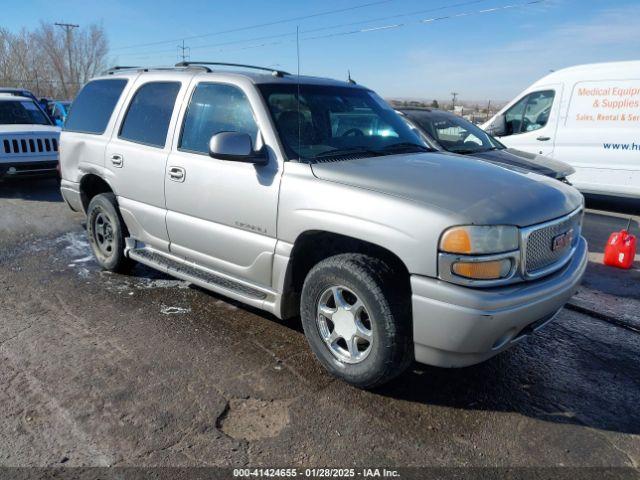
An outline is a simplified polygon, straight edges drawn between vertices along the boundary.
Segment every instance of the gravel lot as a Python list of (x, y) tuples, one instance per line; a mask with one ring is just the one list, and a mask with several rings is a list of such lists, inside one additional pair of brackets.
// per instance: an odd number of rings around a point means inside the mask
[(129, 277), (100, 271), (93, 260), (82, 227), (83, 216), (72, 213), (62, 201), (52, 180), (0, 184), (0, 465), (7, 466), (217, 466), (521, 466), (640, 467), (640, 335), (634, 326), (640, 315), (640, 269), (620, 273), (597, 264), (607, 233), (626, 224), (623, 218), (602, 213), (589, 213), (585, 229), (593, 250), (589, 274), (576, 301), (542, 332), (482, 365), (455, 371), (418, 366), (378, 392), (359, 391), (329, 377), (315, 362), (297, 321), (285, 322), (139, 266)]

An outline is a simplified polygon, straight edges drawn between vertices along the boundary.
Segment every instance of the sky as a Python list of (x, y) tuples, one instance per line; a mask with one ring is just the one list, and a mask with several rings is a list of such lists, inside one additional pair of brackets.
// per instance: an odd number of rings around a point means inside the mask
[(3, 0), (15, 7), (4, 8), (0, 25), (13, 31), (35, 28), (40, 22), (68, 22), (84, 26), (101, 22), (109, 39), (110, 63), (121, 65), (165, 65), (176, 63), (179, 43), (190, 47), (190, 60), (233, 62), (269, 66), (292, 72), (297, 72), (296, 29), (299, 29), (300, 72), (304, 74), (346, 79), (349, 71), (354, 80), (375, 90), (386, 98), (448, 99), (455, 90), (460, 100), (483, 102), (508, 100), (550, 71), (577, 64), (640, 59), (640, 0), (538, 0), (536, 4), (528, 0), (236, 0), (232, 1), (194, 0), (22, 0), (18, 6), (14, 0)]

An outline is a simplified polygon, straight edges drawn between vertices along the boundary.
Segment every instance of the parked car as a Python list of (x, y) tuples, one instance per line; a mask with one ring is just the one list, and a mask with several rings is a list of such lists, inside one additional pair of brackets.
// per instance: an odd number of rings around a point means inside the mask
[(415, 108), (407, 108), (397, 110), (419, 133), (428, 144), (435, 149), (463, 155), (470, 155), (493, 163), (524, 172), (528, 171), (548, 176), (569, 183), (567, 177), (575, 172), (571, 166), (565, 163), (542, 156), (508, 148), (483, 130), (467, 120), (453, 113), (435, 109)]
[(46, 106), (45, 110), (46, 112), (56, 125), (62, 127), (67, 116), (71, 105), (71, 101), (47, 100), (45, 98), (46, 102)]
[(360, 85), (252, 67), (230, 72), (187, 61), (174, 69), (119, 69), (90, 81), (79, 94), (62, 131), (62, 195), (73, 210), (87, 212), (87, 233), (97, 261), (105, 270), (124, 271), (134, 260), (284, 318), (300, 315), (307, 339), (318, 360), (332, 374), (363, 389), (380, 385), (402, 372), (413, 361), (446, 367), (466, 366), (487, 360), (548, 323), (578, 287), (587, 263), (587, 245), (581, 234), (583, 196), (574, 188), (545, 176), (519, 173), (471, 158), (432, 152), (398, 114), (374, 92)]
[(5, 93), (0, 95), (0, 179), (28, 176), (57, 176), (59, 128), (55, 127), (33, 99)]
[(576, 172), (571, 178), (572, 183), (582, 192), (640, 199), (640, 90), (640, 61), (582, 65), (558, 70), (537, 81), (516, 97), (482, 127), (507, 146), (535, 154), (540, 154), (569, 163), (575, 168)]

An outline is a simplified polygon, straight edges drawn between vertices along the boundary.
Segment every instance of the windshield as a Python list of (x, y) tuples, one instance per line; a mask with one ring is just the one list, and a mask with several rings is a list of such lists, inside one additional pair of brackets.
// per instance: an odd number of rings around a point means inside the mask
[(49, 125), (51, 124), (49, 120), (33, 101), (29, 100), (9, 100), (7, 101), (0, 101), (0, 124), (8, 125), (9, 124), (26, 124)]
[(470, 154), (496, 149), (505, 148), (500, 143), (474, 124), (456, 115), (443, 112), (411, 112), (407, 114), (411, 120), (428, 134), (432, 138), (444, 149), (453, 153)]
[(261, 91), (269, 107), (275, 125), (288, 157), (310, 161), (315, 159), (363, 154), (368, 155), (389, 155), (400, 153), (418, 152), (431, 150), (382, 99), (372, 92), (361, 88), (339, 87), (318, 85), (274, 84), (259, 85)]

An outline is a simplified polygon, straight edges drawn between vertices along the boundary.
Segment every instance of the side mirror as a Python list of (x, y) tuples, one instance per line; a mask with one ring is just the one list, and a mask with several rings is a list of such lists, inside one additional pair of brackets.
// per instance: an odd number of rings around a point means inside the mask
[(506, 135), (506, 120), (504, 114), (498, 114), (494, 119), (487, 130), (490, 135), (498, 136), (498, 137)]
[(210, 156), (219, 159), (233, 161), (244, 162), (263, 165), (268, 162), (268, 158), (264, 150), (254, 151), (251, 136), (245, 133), (231, 132), (219, 132), (211, 137), (209, 144), (209, 152)]

